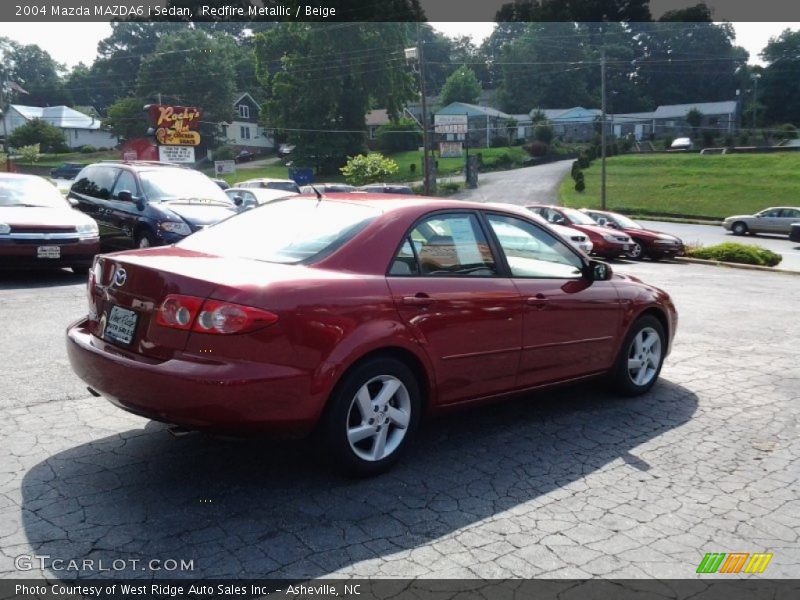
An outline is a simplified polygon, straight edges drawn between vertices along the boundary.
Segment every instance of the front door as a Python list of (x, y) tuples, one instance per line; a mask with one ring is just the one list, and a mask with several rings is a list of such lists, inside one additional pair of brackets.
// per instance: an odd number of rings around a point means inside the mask
[(476, 214), (471, 212), (436, 213), (418, 223), (409, 234), (389, 270), (387, 280), (400, 315), (428, 354), (433, 365), (439, 404), (449, 404), (508, 391), (514, 387), (521, 345), (522, 298), (511, 280), (500, 276), (496, 261)]
[(503, 252), (514, 283), (521, 293), (524, 305), (522, 349), (517, 387), (529, 387), (582, 376), (608, 369), (613, 361), (614, 342), (620, 322), (620, 305), (616, 289), (610, 281), (592, 281), (583, 276), (583, 260), (570, 248), (541, 227), (522, 218), (490, 213), (487, 220)]

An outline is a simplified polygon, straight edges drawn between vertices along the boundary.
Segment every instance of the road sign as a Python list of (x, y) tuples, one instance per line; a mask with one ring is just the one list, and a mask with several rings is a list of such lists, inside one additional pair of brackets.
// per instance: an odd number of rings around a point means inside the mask
[(232, 174), (236, 172), (235, 164), (236, 164), (234, 160), (224, 160), (220, 161), (214, 161), (215, 169), (215, 174), (219, 175), (228, 174)]

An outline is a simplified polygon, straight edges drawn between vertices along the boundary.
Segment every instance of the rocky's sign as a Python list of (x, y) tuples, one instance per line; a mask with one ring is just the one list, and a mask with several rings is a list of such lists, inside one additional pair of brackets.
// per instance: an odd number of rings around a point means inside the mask
[(193, 107), (176, 106), (155, 104), (146, 107), (151, 124), (154, 128), (156, 140), (159, 145), (189, 146), (196, 146), (200, 144), (200, 135), (196, 130), (199, 124), (201, 113), (200, 109)]

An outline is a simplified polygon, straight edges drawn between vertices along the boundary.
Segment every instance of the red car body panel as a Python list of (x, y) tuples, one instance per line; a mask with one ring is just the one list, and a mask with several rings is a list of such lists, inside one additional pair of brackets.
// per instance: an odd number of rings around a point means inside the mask
[[(676, 236), (653, 230), (622, 227), (613, 229), (624, 232), (634, 240), (639, 242), (648, 256), (659, 258), (665, 258), (683, 254), (685, 249), (683, 244)], [(614, 213), (606, 211), (592, 210), (585, 212), (591, 216), (598, 215), (614, 221)], [(679, 241), (674, 245), (664, 245), (655, 243), (664, 235)]]
[(560, 210), (558, 206), (544, 205), (529, 205), (525, 208), (548, 208), (559, 213), (563, 217), (564, 221), (563, 225), (576, 229), (586, 234), (593, 243), (592, 254), (607, 258), (615, 258), (624, 254), (627, 250), (627, 243), (620, 241), (610, 241), (605, 239), (603, 235), (613, 234), (619, 231), (612, 228), (596, 225), (587, 225), (575, 223), (566, 213)]
[[(102, 274), (91, 291), (90, 315), (68, 328), (68, 355), (74, 370), (90, 386), (126, 410), (156, 419), (189, 427), (304, 435), (315, 427), (337, 382), (352, 365), (373, 352), (390, 352), (403, 358), (418, 373), (428, 409), (434, 410), (603, 372), (611, 366), (631, 319), (647, 310), (655, 311), (672, 337), (674, 330), (674, 308), (665, 293), (623, 277), (601, 282), (585, 280), (523, 280), (507, 277), (386, 277), (387, 270), (403, 237), (417, 220), (435, 210), (484, 211), (483, 205), (458, 201), (397, 199), (360, 194), (358, 201), (371, 203), (385, 211), (343, 246), (312, 265), (291, 265), (218, 257), (174, 246), (116, 253), (97, 258)], [(155, 323), (155, 313), (166, 294), (182, 294), (231, 302), (267, 310), (278, 316), (276, 324), (245, 334), (215, 335), (166, 328)], [(135, 335), (127, 348), (101, 338), (101, 323), (110, 304), (129, 309), (140, 315)], [(125, 292), (110, 283), (117, 268), (126, 269)], [(330, 194), (330, 201), (352, 198), (348, 195)], [(428, 297), (423, 306), (408, 298)]]

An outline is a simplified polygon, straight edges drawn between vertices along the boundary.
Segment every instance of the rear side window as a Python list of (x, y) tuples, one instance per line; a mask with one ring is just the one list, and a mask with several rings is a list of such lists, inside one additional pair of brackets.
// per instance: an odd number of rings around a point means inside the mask
[(104, 200), (109, 199), (118, 170), (107, 167), (93, 166), (85, 169), (80, 173), (78, 178), (71, 188), (73, 192)]

